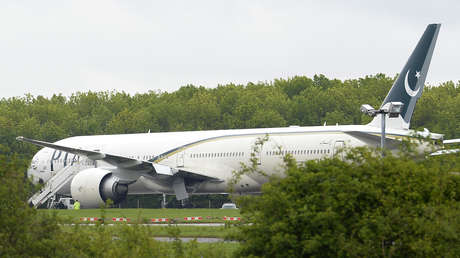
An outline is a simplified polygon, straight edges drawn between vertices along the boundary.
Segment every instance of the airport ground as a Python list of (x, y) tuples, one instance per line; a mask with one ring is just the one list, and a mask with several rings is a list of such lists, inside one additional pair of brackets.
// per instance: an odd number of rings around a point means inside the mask
[[(47, 213), (49, 214), (56, 213), (58, 217), (68, 223), (73, 223), (80, 222), (82, 217), (83, 218), (95, 217), (100, 218), (104, 217), (106, 223), (114, 223), (111, 218), (129, 218), (131, 223), (151, 223), (151, 219), (158, 218), (166, 218), (175, 223), (225, 223), (224, 217), (239, 217), (240, 213), (238, 209), (201, 209), (197, 208), (189, 209), (125, 209), (111, 208), (109, 209), (91, 209), (69, 210), (58, 210), (38, 209), (39, 213)], [(200, 220), (193, 220), (189, 221), (183, 219), (187, 217), (200, 217)]]
[[(218, 250), (223, 255), (220, 257), (232, 257), (235, 250), (237, 250), (239, 243), (231, 240), (231, 236), (237, 232), (237, 222), (231, 221), (224, 222), (223, 217), (240, 217), (240, 210), (204, 209), (94, 209), (72, 210), (51, 210), (39, 209), (39, 214), (48, 215), (55, 214), (57, 219), (62, 221), (61, 225), (64, 231), (70, 234), (78, 227), (80, 232), (90, 236), (101, 229), (97, 228), (102, 224), (100, 219), (104, 216), (104, 224), (111, 225), (104, 230), (115, 239), (120, 235), (125, 234), (126, 227), (136, 227), (140, 225), (146, 225), (163, 224), (163, 226), (142, 227), (145, 234), (155, 240), (159, 240), (165, 249), (170, 249), (177, 248), (180, 244), (186, 250), (194, 250), (204, 253), (209, 253), (210, 249)], [(168, 218), (170, 222), (160, 223), (152, 223), (151, 218)], [(80, 218), (98, 218), (98, 222), (82, 222)], [(129, 218), (130, 222), (115, 222), (111, 219), (114, 218)], [(183, 219), (187, 217), (199, 217), (203, 219), (190, 221)], [(198, 226), (201, 224), (206, 224), (212, 226)], [(89, 224), (93, 226), (81, 226)]]

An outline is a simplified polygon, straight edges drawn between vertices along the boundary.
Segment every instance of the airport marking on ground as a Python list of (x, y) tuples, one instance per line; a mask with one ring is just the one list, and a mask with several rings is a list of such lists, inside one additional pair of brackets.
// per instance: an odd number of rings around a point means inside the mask
[(167, 222), (170, 220), (167, 218), (153, 218), (152, 217), (151, 222), (155, 223), (160, 222)]
[(113, 216), (112, 221), (117, 222), (130, 222), (130, 218), (116, 218), (114, 217)]
[(238, 220), (239, 222), (241, 219), (241, 217), (229, 217), (225, 216), (224, 215), (223, 220), (236, 221)]
[(98, 217), (82, 217), (81, 216), (80, 221), (98, 221)]
[(188, 221), (197, 220), (202, 220), (202, 217), (184, 217), (184, 220)]

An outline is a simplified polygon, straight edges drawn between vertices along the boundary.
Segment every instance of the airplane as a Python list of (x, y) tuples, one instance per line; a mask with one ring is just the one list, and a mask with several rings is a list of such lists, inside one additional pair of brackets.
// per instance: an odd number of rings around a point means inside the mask
[[(63, 178), (58, 191), (48, 191), (53, 194), (69, 195), (80, 201), (82, 209), (97, 207), (109, 199), (116, 203), (121, 202), (129, 194), (153, 193), (174, 194), (178, 200), (185, 200), (192, 194), (226, 193), (234, 171), (241, 169), (241, 164), (250, 164), (251, 154), (256, 143), (266, 136), (256, 155), (258, 167), (268, 175), (282, 172), (283, 156), (290, 153), (298, 162), (340, 155), (341, 148), (364, 146), (379, 147), (381, 131), (381, 114), (377, 114), (369, 124), (363, 125), (299, 126), (277, 128), (268, 128), (150, 133), (110, 135), (82, 136), (71, 137), (52, 143), (18, 136), (17, 140), (34, 144), (44, 147), (32, 159), (28, 174), (35, 183), (46, 182), (50, 184), (62, 174), (67, 173)], [(420, 136), (436, 140), (443, 140), (443, 134), (413, 131), (409, 129), (411, 118), (418, 100), (422, 94), (426, 77), (441, 24), (429, 24), (383, 102), (382, 107), (391, 102), (400, 102), (404, 104), (400, 113), (395, 117), (385, 117), (387, 148), (396, 150), (401, 137)], [(266, 176), (255, 173), (243, 175), (238, 183), (233, 186), (236, 193), (257, 193), (267, 180)], [(48, 198), (31, 198), (30, 204), (37, 206)]]

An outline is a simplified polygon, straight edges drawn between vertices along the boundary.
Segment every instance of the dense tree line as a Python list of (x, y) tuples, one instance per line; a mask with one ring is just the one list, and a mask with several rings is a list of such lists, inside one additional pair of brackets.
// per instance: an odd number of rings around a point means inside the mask
[[(245, 85), (226, 84), (213, 88), (198, 87), (191, 85), (185, 86), (174, 92), (151, 92), (132, 96), (123, 92), (78, 92), (69, 97), (54, 95), (50, 98), (28, 95), (0, 100), (0, 153), (7, 155), (18, 153), (29, 159), (37, 149), (33, 145), (17, 143), (14, 138), (19, 135), (47, 141), (55, 141), (69, 136), (101, 134), (134, 133), (168, 131), (269, 127), (293, 125), (307, 126), (327, 124), (361, 124), (369, 122), (370, 118), (360, 113), (359, 108), (361, 104), (367, 103), (376, 107), (380, 105), (395, 79), (380, 74), (363, 78), (342, 81), (329, 79), (322, 75), (317, 75), (312, 78), (300, 76), (287, 79), (277, 79), (271, 82), (249, 83)], [(426, 127), (435, 132), (445, 133), (447, 137), (460, 137), (460, 100), (458, 96), (460, 83), (447, 82), (435, 87), (427, 87), (416, 109), (411, 127), (421, 128)]]

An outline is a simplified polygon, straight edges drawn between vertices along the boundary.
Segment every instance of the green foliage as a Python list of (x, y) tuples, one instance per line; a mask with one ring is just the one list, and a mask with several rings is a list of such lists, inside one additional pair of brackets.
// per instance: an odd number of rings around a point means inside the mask
[[(26, 204), (26, 190), (29, 186), (23, 175), (17, 171), (24, 171), (26, 162), (15, 157), (6, 157), (0, 154), (0, 176), (2, 180), (0, 187), (0, 257), (230, 257), (235, 248), (229, 247), (222, 243), (202, 245), (194, 241), (183, 243), (180, 239), (180, 229), (176, 226), (174, 231), (170, 231), (168, 236), (177, 238), (173, 243), (164, 243), (157, 241), (152, 237), (154, 233), (150, 227), (141, 226), (136, 224), (108, 226), (99, 223), (94, 227), (79, 226), (78, 222), (75, 226), (65, 225), (66, 221), (57, 216), (57, 212), (39, 212)], [(103, 214), (107, 212), (104, 208), (98, 213)], [(70, 209), (69, 212), (79, 212)]]
[(36, 210), (28, 207), (26, 200), (26, 190), (29, 186), (28, 182), (24, 179), (24, 175), (17, 171), (24, 171), (27, 163), (15, 156), (8, 158), (0, 154), (0, 178), (2, 178), (2, 184), (0, 184), (0, 257), (21, 256), (35, 256), (39, 253), (53, 252), (55, 245), (53, 241), (55, 232), (59, 231), (58, 224), (58, 219), (54, 214), (48, 215), (37, 215)]
[[(69, 136), (103, 134), (134, 133), (169, 131), (272, 127), (292, 125), (322, 125), (325, 121), (329, 124), (359, 124), (369, 122), (370, 118), (360, 113), (359, 106), (364, 103), (379, 106), (392, 84), (394, 79), (381, 74), (345, 81), (327, 79), (324, 75), (315, 75), (312, 79), (302, 76), (285, 79), (277, 79), (272, 82), (249, 83), (245, 85), (226, 84), (211, 89), (187, 85), (172, 93), (160, 92), (151, 92), (132, 96), (123, 92), (78, 92), (69, 97), (54, 95), (50, 98), (28, 94), (23, 97), (16, 97), (0, 100), (0, 153), (7, 155), (18, 153), (29, 158), (37, 151), (36, 147), (19, 143), (14, 139), (18, 135), (48, 141), (55, 141)], [(460, 107), (459, 83), (447, 82), (438, 86), (426, 88), (412, 120), (414, 128), (426, 127), (435, 132), (447, 133), (447, 138), (459, 137), (460, 119), (458, 111)]]
[[(227, 84), (210, 89), (188, 85), (172, 93), (159, 92), (131, 95), (121, 92), (78, 92), (69, 97), (55, 95), (49, 98), (28, 95), (0, 100), (0, 175), (3, 180), (0, 186), (0, 256), (45, 256), (45, 252), (64, 257), (69, 240), (78, 256), (104, 256), (94, 243), (95, 238), (106, 244), (103, 250), (118, 250), (110, 234), (102, 226), (99, 232), (89, 236), (81, 233), (78, 228), (69, 236), (53, 223), (48, 214), (38, 214), (24, 204), (30, 188), (23, 175), (27, 162), (38, 149), (34, 145), (18, 143), (15, 139), (18, 135), (48, 141), (55, 141), (69, 136), (102, 134), (221, 129), (298, 125), (347, 124), (365, 124), (371, 120), (359, 112), (359, 106), (364, 103), (379, 106), (395, 79), (380, 74), (344, 81), (328, 79), (323, 75), (315, 75), (312, 79), (302, 76), (244, 85)], [(287, 167), (289, 176), (285, 179), (273, 180), (263, 191), (273, 191), (274, 204), (267, 201), (265, 195), (248, 206), (248, 217), (270, 216), (249, 207), (273, 207), (271, 215), (278, 215), (286, 211), (291, 222), (270, 221), (271, 229), (254, 226), (266, 239), (255, 238), (246, 242), (260, 241), (259, 253), (245, 246), (240, 254), (277, 255), (266, 251), (292, 247), (293, 253), (286, 251), (285, 255), (326, 255), (330, 254), (360, 256), (418, 255), (425, 256), (460, 253), (451, 243), (458, 241), (458, 178), (445, 171), (456, 171), (456, 161), (433, 159), (426, 161), (415, 161), (407, 156), (397, 159), (390, 155), (382, 160), (371, 160), (372, 152), (363, 152), (359, 159), (348, 163), (337, 160), (326, 160), (297, 167), (291, 162)], [(434, 132), (445, 133), (447, 138), (460, 138), (460, 82), (447, 82), (435, 87), (426, 87), (412, 118), (412, 127), (420, 129), (425, 127)], [(139, 236), (140, 245), (149, 245), (155, 242)], [(154, 244), (153, 251), (162, 256), (164, 250)], [(299, 181), (285, 186), (292, 174)], [(145, 253), (136, 249), (131, 256), (140, 256)], [(283, 186), (289, 193), (276, 193)], [(284, 231), (283, 228), (297, 230), (295, 234)], [(136, 233), (127, 230), (125, 238)]]
[(240, 227), (238, 238), (243, 241), (237, 254), (243, 256), (286, 257), (303, 257), (307, 256), (324, 257), (346, 256), (359, 257), (413, 257), (417, 256), (430, 257), (457, 257), (460, 252), (460, 186), (459, 164), (460, 156), (440, 157), (414, 160), (412, 154), (404, 152), (395, 157), (389, 153), (382, 158), (379, 152), (362, 148), (349, 151), (346, 162), (336, 158), (308, 162), (300, 165), (290, 158), (286, 157), (286, 178), (273, 177), (263, 188), (263, 195), (240, 198), (242, 217), (253, 224)]

